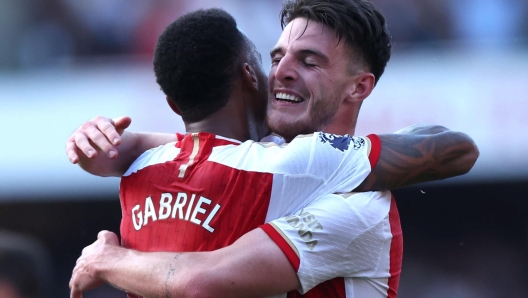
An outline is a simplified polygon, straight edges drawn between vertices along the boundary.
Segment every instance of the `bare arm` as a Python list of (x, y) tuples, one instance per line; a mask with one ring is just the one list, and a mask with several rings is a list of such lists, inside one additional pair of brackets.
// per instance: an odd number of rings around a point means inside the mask
[(142, 296), (154, 298), (160, 297), (263, 297), (282, 293), (296, 289), (299, 285), (299, 281), (293, 268), (279, 247), (260, 229), (256, 229), (243, 236), (232, 245), (212, 252), (188, 252), (184, 253), (164, 252), (153, 252), (145, 253), (119, 247), (116, 234), (104, 231), (99, 233), (97, 241), (84, 249), (73, 272), (70, 284), (72, 298), (80, 298), (83, 291), (89, 290), (105, 282), (123, 290)]
[(449, 130), (445, 127), (434, 125), (413, 125), (399, 131), (395, 134), (379, 135), (382, 145), (379, 160), (372, 172), (356, 190), (358, 191), (395, 189), (400, 187), (423, 182), (443, 179), (467, 173), (474, 165), (479, 155), (478, 148), (470, 137), (463, 133)]
[(114, 119), (105, 118), (99, 116), (85, 123), (80, 127), (67, 139), (66, 146), (66, 152), (70, 161), (75, 164), (79, 164), (80, 167), (89, 173), (100, 176), (122, 176), (136, 158), (147, 150), (170, 142), (175, 140), (175, 135), (171, 134), (153, 133), (132, 133), (124, 130), (132, 123), (130, 117), (122, 117)]

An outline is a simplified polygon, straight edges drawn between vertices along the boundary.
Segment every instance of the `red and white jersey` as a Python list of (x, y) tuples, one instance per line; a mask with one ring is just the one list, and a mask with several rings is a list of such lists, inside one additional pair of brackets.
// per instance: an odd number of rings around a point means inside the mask
[(391, 298), (396, 297), (400, 275), (403, 250), (403, 242), (399, 216), (394, 199), (389, 191), (385, 192), (372, 192), (335, 195), (327, 195), (292, 215), (280, 218), (261, 226), (283, 251), (297, 272), (301, 285), (298, 290), (277, 297), (305, 297), (309, 298), (322, 297), (346, 297)]
[(363, 181), (377, 161), (381, 146), (378, 136), (359, 137), (341, 136), (322, 133), (300, 136), (287, 145), (248, 141), (243, 143), (208, 133), (193, 133), (185, 136), (179, 135), (177, 142), (151, 149), (140, 156), (131, 166), (121, 179), (120, 194), (122, 210), (121, 232), (122, 246), (142, 251), (209, 251), (230, 245), (244, 234), (269, 221), (294, 213), (327, 194), (350, 192)]

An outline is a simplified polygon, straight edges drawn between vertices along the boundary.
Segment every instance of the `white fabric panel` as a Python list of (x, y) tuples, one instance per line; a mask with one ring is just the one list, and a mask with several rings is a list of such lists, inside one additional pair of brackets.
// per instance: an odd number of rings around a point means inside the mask
[(371, 171), (369, 158), (370, 148), (370, 139), (363, 137), (337, 136), (322, 133), (315, 133), (311, 135), (299, 136), (287, 145), (277, 145), (270, 143), (245, 142), (238, 146), (228, 146), (214, 147), (209, 160), (234, 168), (249, 171), (274, 173), (270, 207), (266, 221), (274, 219), (295, 212), (321, 196), (331, 193), (343, 193), (351, 191), (359, 185)]
[[(389, 215), (391, 200), (391, 192), (370, 192), (366, 193), (356, 193), (346, 198), (341, 195), (328, 195), (316, 201), (294, 215), (285, 217), (272, 221), (272, 225), (277, 226), (300, 253), (300, 263), (298, 274), (302, 288), (302, 294), (324, 281), (337, 277), (347, 277), (375, 279), (383, 278), (387, 280), (389, 276), (389, 268), (386, 264), (390, 261), (390, 251), (385, 249), (390, 247), (392, 234), (387, 234), (386, 229), (389, 222)], [(307, 235), (306, 231), (310, 231), (311, 237)], [(389, 285), (385, 284), (385, 293)]]

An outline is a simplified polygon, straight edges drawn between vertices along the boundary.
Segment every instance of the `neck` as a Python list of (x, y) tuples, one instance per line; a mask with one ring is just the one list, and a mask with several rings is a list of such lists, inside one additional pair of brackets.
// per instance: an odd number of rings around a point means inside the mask
[(343, 135), (347, 134), (352, 136), (355, 134), (355, 130), (357, 122), (357, 118), (359, 110), (359, 106), (355, 105), (350, 105), (346, 106), (342, 106), (333, 118), (331, 122), (321, 129), (323, 132), (335, 134), (339, 135)]
[(243, 142), (251, 138), (248, 128), (240, 123), (233, 114), (227, 113), (223, 107), (222, 109), (214, 113), (203, 120), (190, 123), (185, 121), (186, 132), (190, 133), (205, 132), (223, 136), (224, 137), (238, 140)]
[(349, 124), (341, 123), (337, 123), (335, 124), (331, 123), (321, 130), (322, 132), (334, 134), (339, 135), (343, 135), (347, 134), (353, 136), (355, 132), (355, 122), (354, 124), (348, 123)]
[(250, 113), (246, 109), (246, 105), (244, 102), (244, 93), (241, 88), (235, 88), (233, 92), (226, 105), (226, 106), (217, 111), (200, 121), (192, 122), (185, 122), (186, 132), (190, 133), (201, 132), (206, 132), (241, 141), (242, 142), (249, 140), (258, 141), (268, 133), (263, 121), (258, 121), (252, 117), (249, 117)]

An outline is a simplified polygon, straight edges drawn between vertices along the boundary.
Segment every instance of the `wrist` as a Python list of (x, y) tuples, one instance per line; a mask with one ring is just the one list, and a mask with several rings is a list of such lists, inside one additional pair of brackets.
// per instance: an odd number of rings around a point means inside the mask
[(96, 261), (92, 262), (91, 270), (92, 276), (103, 281), (108, 282), (111, 277), (115, 274), (119, 274), (119, 266), (131, 251), (115, 245), (106, 244), (104, 248), (101, 251)]

